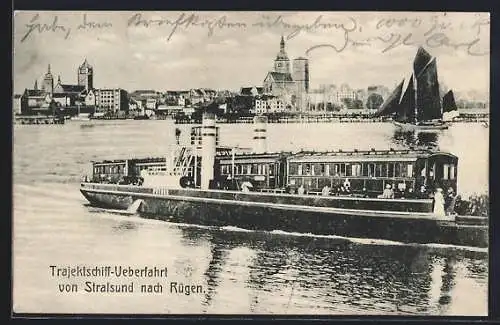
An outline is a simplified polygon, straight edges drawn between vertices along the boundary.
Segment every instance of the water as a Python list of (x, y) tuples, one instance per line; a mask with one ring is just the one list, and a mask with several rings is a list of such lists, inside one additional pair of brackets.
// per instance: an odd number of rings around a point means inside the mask
[[(233, 227), (219, 229), (189, 225), (181, 225), (119, 214), (87, 206), (78, 190), (80, 175), (90, 173), (89, 160), (135, 156), (156, 156), (165, 154), (174, 142), (174, 125), (168, 121), (93, 121), (45, 126), (15, 126), (14, 133), (13, 305), (16, 312), (45, 313), (149, 313), (300, 314), (479, 315), (487, 315), (488, 259), (487, 250), (436, 245), (408, 245), (385, 241), (280, 232), (253, 232)], [(268, 125), (269, 150), (402, 148), (412, 144), (436, 145), (459, 156), (459, 192), (465, 195), (487, 192), (488, 186), (488, 130), (479, 124), (456, 124), (436, 137), (428, 134), (399, 134), (391, 124), (375, 123), (346, 124)], [(168, 278), (134, 279), (134, 294), (88, 293), (83, 290), (85, 281), (121, 283), (130, 283), (131, 279), (101, 278), (62, 279), (51, 276), (50, 265), (61, 267), (82, 265), (95, 266), (168, 267)], [(221, 141), (224, 145), (251, 146), (252, 125), (221, 125)], [(170, 293), (169, 281), (202, 286), (203, 292), (189, 295)], [(138, 284), (154, 284), (160, 282), (163, 286), (163, 294), (139, 293)], [(79, 292), (59, 293), (58, 284), (77, 284)], [(188, 141), (189, 126), (181, 124), (181, 141)]]

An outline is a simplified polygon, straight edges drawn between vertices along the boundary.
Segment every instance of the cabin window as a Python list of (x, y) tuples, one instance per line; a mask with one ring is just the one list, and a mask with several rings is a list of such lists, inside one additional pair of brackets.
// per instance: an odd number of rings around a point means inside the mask
[(247, 164), (246, 167), (246, 174), (249, 175), (252, 173), (252, 166), (251, 164)]
[(368, 176), (368, 164), (364, 163), (366, 164), (363, 164), (362, 173), (363, 176)]
[(352, 172), (352, 176), (361, 176), (361, 170), (362, 172), (361, 164), (357, 163), (352, 165), (351, 166)]
[(303, 173), (303, 166), (302, 164), (298, 164), (298, 170), (297, 174), (300, 175), (304, 174)]
[[(298, 173), (298, 164), (296, 163), (289, 163), (289, 174), (292, 175), (297, 175)], [(273, 168), (271, 167), (272, 165), (271, 163), (270, 167), (271, 171)]]
[(395, 163), (395, 177), (401, 177), (401, 164), (399, 163)]
[(269, 167), (269, 175), (274, 175), (274, 164), (269, 164), (268, 169)]
[(413, 164), (407, 164), (407, 176), (409, 177), (413, 177)]
[(221, 165), (221, 174), (224, 175), (229, 174), (228, 171), (228, 166), (226, 165)]
[(345, 175), (348, 176), (352, 176), (352, 173), (351, 164), (347, 163), (345, 165)]
[(449, 169), (450, 165), (448, 164), (443, 164), (443, 178), (444, 180), (448, 180), (449, 178)]
[(407, 177), (407, 164), (403, 163), (398, 164), (400, 165), (400, 177)]
[(121, 171), (121, 166), (117, 166), (117, 173), (120, 173)]
[(326, 171), (326, 165), (324, 164), (317, 164), (318, 168), (317, 166), (319, 174), (324, 176)]
[(340, 175), (342, 176), (346, 176), (346, 165), (344, 164), (340, 164)]
[(258, 164), (252, 164), (251, 170), (251, 174), (259, 174), (258, 169)]
[(329, 164), (325, 164), (323, 165), (325, 170), (325, 175), (328, 176), (330, 175), (330, 166)]
[(387, 177), (394, 177), (394, 163), (390, 163), (389, 162), (388, 167)]
[(381, 166), (381, 176), (383, 177), (387, 177), (387, 172), (388, 168), (387, 167), (387, 163), (382, 163)]
[(338, 177), (340, 176), (339, 174), (340, 170), (339, 169), (339, 165), (337, 164), (330, 164), (330, 167), (329, 167), (331, 175), (336, 176), (334, 177)]
[(371, 163), (369, 164), (368, 165), (368, 177), (374, 177), (375, 175), (375, 164)]
[(311, 164), (305, 164), (305, 175), (311, 175)]
[(455, 165), (453, 164), (451, 164), (450, 167), (450, 179), (453, 180), (455, 179), (456, 169)]
[(315, 175), (316, 173), (316, 166), (315, 164), (311, 164), (310, 167), (310, 175)]
[(375, 173), (375, 177), (379, 177), (383, 176), (382, 171), (382, 165), (384, 164), (378, 163), (376, 165)]

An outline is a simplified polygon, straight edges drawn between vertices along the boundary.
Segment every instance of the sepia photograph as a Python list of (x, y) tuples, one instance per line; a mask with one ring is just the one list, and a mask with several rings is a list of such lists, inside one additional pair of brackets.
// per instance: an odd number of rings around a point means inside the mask
[(277, 11), (13, 11), (12, 192), (12, 315), (42, 314), (185, 315), (488, 316), (489, 250), (490, 16), (489, 12)]

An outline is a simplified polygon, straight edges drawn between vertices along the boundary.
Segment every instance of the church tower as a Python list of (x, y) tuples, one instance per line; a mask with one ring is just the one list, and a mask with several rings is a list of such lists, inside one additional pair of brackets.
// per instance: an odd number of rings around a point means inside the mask
[(283, 36), (281, 38), (280, 47), (280, 51), (277, 56), (274, 63), (274, 68), (275, 72), (284, 73), (290, 73), (290, 61), (286, 53), (285, 48), (285, 42)]
[(50, 70), (50, 63), (48, 66), (48, 70), (44, 77), (42, 84), (42, 89), (44, 92), (52, 94), (54, 86), (54, 80)]
[(86, 87), (84, 88), (88, 91), (93, 88), (93, 67), (87, 62), (86, 58), (83, 63), (79, 66), (78, 71), (78, 85)]
[(34, 88), (32, 89), (37, 90), (38, 90), (38, 81), (36, 80), (35, 79)]

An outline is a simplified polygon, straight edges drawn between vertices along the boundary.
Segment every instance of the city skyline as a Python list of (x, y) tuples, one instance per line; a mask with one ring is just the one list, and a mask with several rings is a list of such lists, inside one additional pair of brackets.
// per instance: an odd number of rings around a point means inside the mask
[[(279, 50), (279, 40), (284, 34), (289, 57), (304, 56), (310, 60), (311, 90), (323, 84), (348, 84), (355, 89), (376, 85), (392, 87), (409, 75), (410, 66), (419, 44), (418, 37), (433, 46), (427, 50), (437, 58), (439, 79), (446, 86), (459, 92), (474, 91), (488, 96), (489, 89), (489, 14), (460, 13), (436, 14), (397, 13), (401, 20), (394, 22), (386, 17), (395, 17), (394, 13), (288, 13), (231, 13), (203, 12), (198, 13), (164, 12), (127, 13), (123, 12), (57, 12), (16, 12), (14, 20), (14, 93), (20, 93), (26, 88), (31, 88), (36, 80), (40, 81), (50, 63), (55, 79), (60, 75), (63, 83), (76, 83), (78, 67), (86, 57), (95, 70), (95, 88), (154, 89), (159, 91), (198, 88), (227, 89), (236, 91), (245, 86), (261, 86)], [(29, 24), (36, 27), (37, 23), (46, 24), (53, 30), (41, 33), (37, 28), (29, 34)], [(350, 39), (344, 50), (338, 51), (347, 43), (340, 41), (346, 37)], [(189, 22), (175, 24), (179, 17)], [(270, 22), (274, 23), (272, 27), (261, 27)], [(388, 37), (394, 38), (388, 42), (381, 42)], [(307, 32), (303, 24), (309, 24)]]

